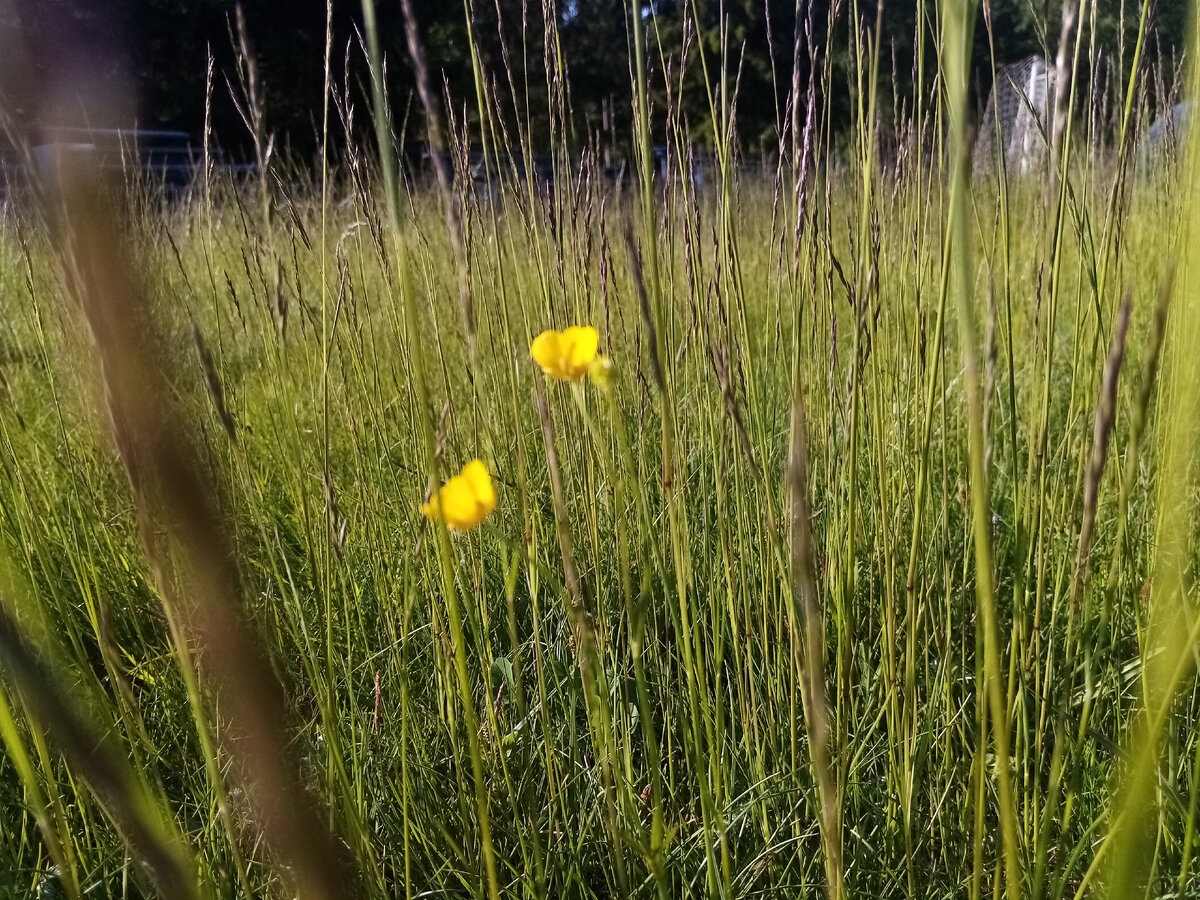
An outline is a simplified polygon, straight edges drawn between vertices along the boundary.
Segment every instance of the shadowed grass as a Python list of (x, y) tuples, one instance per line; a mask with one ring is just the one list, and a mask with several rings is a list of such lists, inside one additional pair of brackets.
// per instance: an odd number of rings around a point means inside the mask
[[(212, 487), (201, 505), (176, 501), (153, 526), (127, 449), (110, 437), (114, 365), (40, 224), (12, 212), (0, 243), (0, 542), (24, 601), (8, 613), (37, 647), (164, 817), (163, 833), (180, 833), (203, 896), (273, 895), (332, 876), (276, 823), (257, 841), (265, 806), (243, 771), (249, 681), (281, 685), (279, 717), (259, 737), (284, 742), (297, 774), (286, 799), (319, 817), (357, 870), (359, 896), (1073, 896), (1093, 889), (1181, 897), (1200, 891), (1193, 858), (1200, 752), (1192, 671), (1196, 535), (1187, 306), (1165, 327), (1170, 260), (1193, 256), (1174, 170), (1130, 167), (1132, 83), (1111, 123), (1117, 149), (1084, 152), (1074, 123), (1094, 99), (1082, 81), (1063, 91), (1049, 179), (967, 178), (963, 9), (929, 5), (941, 24), (926, 52), (955, 90), (916, 98), (893, 159), (880, 156), (873, 73), (888, 59), (875, 34), (854, 32), (852, 62), (863, 84), (850, 167), (836, 165), (819, 87), (793, 74), (779, 157), (751, 167), (731, 140), (735, 71), (714, 56), (655, 60), (654, 16), (631, 16), (628, 48), (636, 134), (628, 183), (610, 183), (593, 154), (567, 153), (569, 110), (554, 33), (536, 36), (550, 74), (557, 177), (542, 185), (512, 162), (507, 109), (523, 95), (509, 72), (479, 73), (473, 113), (485, 165), (474, 179), (456, 137), (447, 181), (433, 184), (396, 169), (382, 78), (372, 97), (379, 158), (356, 149), (311, 192), (265, 176), (251, 193), (211, 177), (186, 201), (161, 207), (148, 195), (124, 229), (156, 328), (169, 421)], [(12, 896), (143, 896), (125, 854), (147, 857), (88, 770), (8, 675), (0, 713), (0, 863)], [(594, 324), (614, 365), (611, 383), (547, 381), (528, 354), (533, 335), (574, 324)], [(418, 514), (428, 492), (475, 457), (493, 474), (499, 506), (480, 528), (457, 534)], [(171, 614), (214, 565), (221, 595), (244, 611), (260, 667), (234, 684), (236, 640)], [(693, 124), (649, 105), (669, 66), (706, 64), (713, 121)], [(163, 571), (164, 534), (178, 545), (225, 548)], [(717, 147), (718, 166), (704, 185), (686, 174), (702, 142)], [(351, 101), (326, 60), (334, 111), (348, 121)], [(178, 535), (197, 505), (217, 535)], [(1086, 63), (1087, 40), (1064, 31), (1064, 58)], [(668, 145), (668, 177), (652, 176), (658, 140)], [(828, 86), (833, 64), (816, 50), (811, 67)]]

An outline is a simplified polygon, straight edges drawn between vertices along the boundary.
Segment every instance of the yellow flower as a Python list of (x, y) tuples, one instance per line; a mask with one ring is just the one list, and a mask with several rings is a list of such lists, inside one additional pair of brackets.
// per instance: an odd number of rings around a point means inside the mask
[(496, 496), (492, 480), (484, 463), (477, 459), (468, 463), (459, 474), (449, 479), (421, 509), (422, 514), (431, 518), (442, 518), (450, 528), (465, 531), (477, 526), (496, 508)]
[(562, 331), (546, 330), (533, 340), (530, 353), (546, 374), (562, 380), (575, 380), (587, 373), (590, 365), (596, 357), (599, 337), (596, 329), (590, 326), (580, 327), (573, 326)]

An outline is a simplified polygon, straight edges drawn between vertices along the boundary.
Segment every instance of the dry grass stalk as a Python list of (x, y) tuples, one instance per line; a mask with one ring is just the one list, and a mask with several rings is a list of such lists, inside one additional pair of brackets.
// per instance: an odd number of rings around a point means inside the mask
[(1081, 530), (1073, 601), (1076, 609), (1080, 604), (1087, 575), (1097, 513), (1097, 499), (1116, 411), (1117, 389), (1118, 378), (1124, 356), (1131, 309), (1131, 294), (1126, 292), (1118, 312), (1116, 326), (1107, 356), (1096, 410), (1091, 453), (1088, 461), (1084, 485), (1084, 515)]
[(165, 602), (175, 608), (187, 628), (221, 713), (220, 744), (243, 782), (261, 835), (291, 873), (295, 888), (304, 899), (332, 900), (346, 896), (347, 874), (312, 794), (305, 788), (289, 752), (284, 695), (241, 602), (241, 582), (229, 525), (218, 504), (218, 488), (189, 440), (190, 426), (172, 400), (169, 369), (154, 349), (162, 346), (132, 273), (131, 263), (97, 182), (85, 173), (66, 171), (59, 187), (58, 249), (94, 339), (116, 444), (134, 497), (142, 537)]

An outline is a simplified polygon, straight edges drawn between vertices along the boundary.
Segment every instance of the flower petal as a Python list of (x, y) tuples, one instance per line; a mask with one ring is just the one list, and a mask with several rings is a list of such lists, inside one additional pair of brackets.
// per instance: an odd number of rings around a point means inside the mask
[(598, 332), (594, 327), (588, 326), (581, 327), (570, 327), (563, 332), (563, 341), (566, 345), (567, 366), (571, 372), (571, 377), (578, 377), (584, 374), (597, 353), (599, 337)]
[(531, 354), (535, 360), (547, 374), (561, 378), (563, 350), (561, 336), (558, 331), (548, 330), (538, 335), (531, 344)]
[(447, 481), (439, 493), (439, 504), (443, 518), (449, 526), (461, 530), (467, 530), (482, 521), (474, 489), (470, 481), (464, 475), (457, 475)]
[(470, 485), (474, 493), (476, 503), (482, 509), (484, 517), (494, 510), (496, 505), (496, 496), (493, 482), (485, 465), (481, 460), (475, 459), (468, 463), (464, 468), (461, 475)]
[(451, 528), (458, 530), (468, 530), (480, 524), (496, 508), (496, 496), (494, 486), (485, 464), (476, 458), (468, 463), (459, 474), (449, 479), (421, 509), (422, 514), (431, 518), (440, 518)]

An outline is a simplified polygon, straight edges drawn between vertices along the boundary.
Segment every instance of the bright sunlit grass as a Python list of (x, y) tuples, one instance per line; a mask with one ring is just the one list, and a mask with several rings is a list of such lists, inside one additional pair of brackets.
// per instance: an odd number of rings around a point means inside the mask
[[(968, 158), (958, 92), (944, 97), (945, 141), (918, 120), (886, 171), (861, 124), (846, 167), (825, 166), (819, 130), (788, 138), (817, 152), (739, 168), (722, 122), (684, 124), (663, 110), (678, 171), (653, 179), (642, 23), (630, 35), (638, 140), (628, 184), (609, 183), (595, 162), (576, 163), (542, 193), (515, 171), (481, 92), (488, 182), (396, 184), (386, 141), (379, 178), (359, 149), (321, 192), (264, 184), (261, 209), (242, 186), (207, 184), (185, 203), (140, 208), (125, 236), (148, 308), (137, 360), (164, 379), (124, 395), (104, 318), (90, 305), (86, 248), (66, 253), (30, 215), (5, 214), (0, 249), (0, 595), (19, 633), (0, 635), (0, 897), (148, 897), (175, 872), (202, 897), (329, 896), (325, 861), (297, 858), (307, 834), (287, 821), (251, 755), (271, 735), (248, 729), (236, 693), (219, 623), (255, 637), (282, 689), (283, 738), (297, 781), (288, 800), (334, 832), (345, 897), (956, 897), (1195, 896), (1200, 757), (1197, 693), (1195, 419), (1194, 303), (1185, 301), (1197, 243), (1175, 168), (1137, 171), (1118, 152), (1070, 149), (1041, 176), (1009, 183), (949, 174)], [(113, 766), (83, 765), (61, 735), (71, 709), (103, 741)], [(701, 138), (720, 147), (715, 182), (698, 186), (682, 161)], [(205, 607), (205, 591), (245, 606), (246, 627)], [(960, 21), (948, 15), (942, 54), (964, 53)], [(175, 461), (204, 495), (172, 493)], [(47, 669), (22, 669), (12, 647), (29, 645)], [(879, 59), (864, 44), (854, 65), (867, 72)]]

